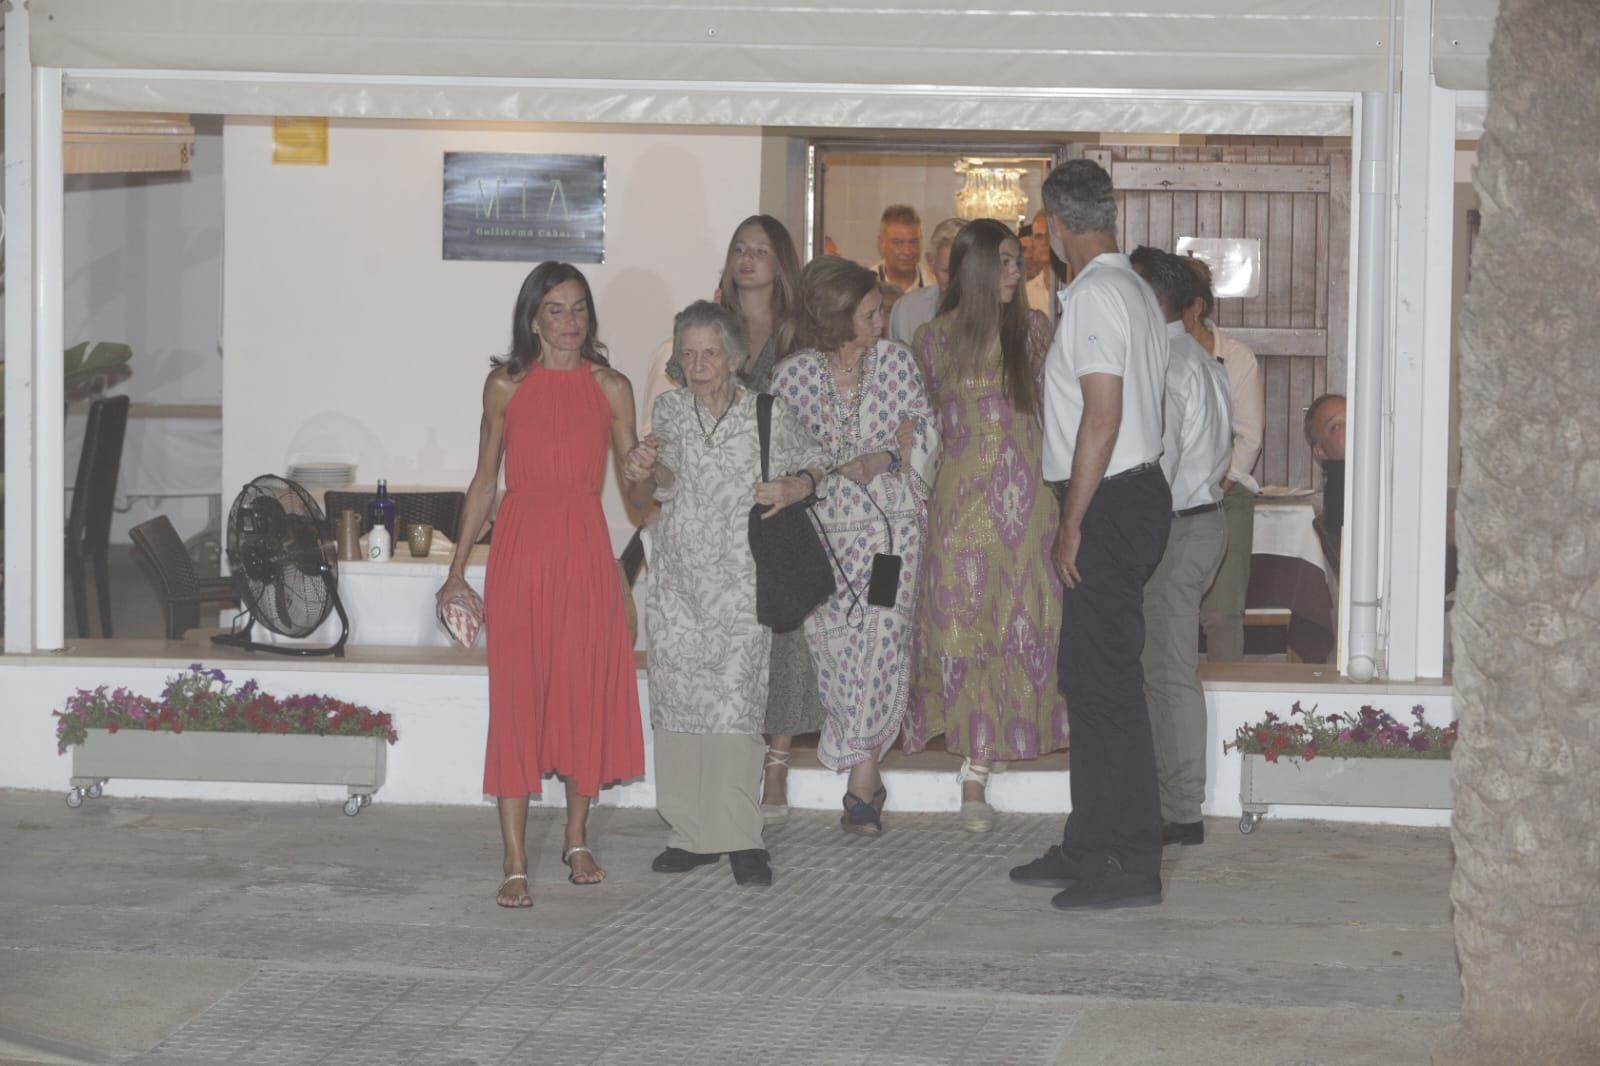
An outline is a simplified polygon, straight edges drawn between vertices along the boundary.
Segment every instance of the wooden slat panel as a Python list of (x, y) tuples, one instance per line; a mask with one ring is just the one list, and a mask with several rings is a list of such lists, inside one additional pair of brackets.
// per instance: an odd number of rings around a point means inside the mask
[(1307, 359), (1288, 359), (1289, 377), (1288, 403), (1286, 407), (1287, 467), (1287, 484), (1297, 487), (1309, 487), (1311, 483), (1313, 460), (1303, 432), (1303, 412), (1315, 396), (1316, 361)]
[(1350, 261), (1350, 192), (1351, 158), (1349, 152), (1340, 150), (1330, 153), (1330, 168), (1329, 225), (1327, 303), (1328, 360), (1324, 391), (1346, 392), (1346, 370), (1349, 351), (1348, 325)]
[[(1152, 190), (1149, 201), (1150, 208), (1148, 218), (1149, 226), (1147, 243), (1159, 249), (1170, 251), (1174, 248), (1172, 237), (1172, 223), (1173, 197), (1171, 191)], [(1175, 149), (1170, 146), (1152, 146), (1149, 150), (1149, 160), (1165, 165), (1172, 165)]]
[[(1124, 194), (1125, 216), (1122, 248), (1129, 251), (1148, 242), (1149, 227), (1148, 223), (1151, 193), (1147, 191), (1129, 191)], [(1128, 146), (1121, 151), (1126, 158), (1144, 160), (1148, 158), (1149, 148), (1142, 146)], [(1115, 162), (1113, 168), (1113, 184), (1115, 185)]]
[(1325, 167), (1295, 163), (1265, 163), (1235, 164), (1223, 166), (1169, 162), (1137, 162), (1131, 160), (1115, 164), (1113, 171), (1114, 184), (1119, 188), (1129, 190), (1163, 190), (1186, 189), (1216, 191), (1227, 189), (1249, 192), (1324, 193), (1329, 191), (1328, 171)]
[(1327, 350), (1327, 332), (1322, 330), (1307, 329), (1254, 328), (1246, 327), (1230, 328), (1223, 326), (1228, 335), (1235, 337), (1259, 354), (1269, 354), (1295, 358), (1324, 358)]
[[(1246, 235), (1246, 197), (1245, 193), (1228, 191), (1220, 194), (1220, 213), (1218, 230), (1215, 237), (1241, 237)], [(1218, 323), (1227, 327), (1235, 327), (1245, 324), (1245, 301), (1240, 299), (1226, 299), (1219, 302)], [(1246, 149), (1230, 147), (1220, 152), (1220, 162), (1244, 162)]]
[[(1268, 325), (1269, 300), (1272, 294), (1273, 274), (1270, 223), (1270, 194), (1247, 191), (1244, 195), (1245, 208), (1243, 236), (1260, 240), (1263, 257), (1262, 281), (1258, 296), (1241, 300), (1241, 326), (1262, 327)], [(1248, 148), (1245, 152), (1246, 160), (1252, 162), (1268, 162), (1270, 149)]]
[(1174, 246), (1174, 193), (1150, 192), (1149, 197), (1148, 230), (1148, 244), (1166, 251), (1172, 251)]
[(1326, 198), (1296, 193), (1290, 197), (1291, 209), (1292, 240), (1294, 252), (1291, 275), (1290, 308), (1290, 326), (1297, 328), (1317, 327), (1317, 285), (1319, 274), (1318, 264), (1317, 213), (1318, 201)]
[[(1172, 229), (1175, 243), (1177, 238), (1184, 236), (1197, 236), (1197, 194), (1188, 192), (1175, 192), (1172, 197), (1173, 203)], [(1174, 160), (1178, 162), (1196, 162), (1199, 158), (1198, 148), (1193, 147), (1179, 147), (1174, 152)]]
[(1260, 355), (1259, 359), (1265, 391), (1265, 413), (1261, 473), (1263, 484), (1286, 485), (1288, 476), (1289, 366), (1294, 360), (1270, 355)]
[[(1316, 251), (1315, 300), (1313, 324), (1316, 328), (1328, 329), (1329, 273), (1329, 255), (1330, 197), (1319, 197), (1315, 198), (1316, 216)], [(1327, 160), (1329, 153), (1319, 149), (1318, 155)], [(1332, 180), (1331, 164), (1324, 163), (1330, 166), (1330, 187)]]

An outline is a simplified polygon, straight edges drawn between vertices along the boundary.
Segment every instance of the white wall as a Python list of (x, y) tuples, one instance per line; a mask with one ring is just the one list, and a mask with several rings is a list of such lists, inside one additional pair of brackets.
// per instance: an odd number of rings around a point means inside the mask
[[(602, 154), (607, 157), (606, 264), (582, 266), (594, 290), (601, 331), (616, 366), (630, 377), (640, 398), (650, 357), (670, 332), (672, 315), (693, 299), (710, 296), (733, 226), (759, 205), (760, 131), (423, 123), (331, 123), (328, 167), (273, 166), (269, 121), (231, 118), (225, 126), (226, 220), (224, 496), (262, 472), (282, 472), (294, 459), (341, 458), (357, 462), (357, 481), (465, 487), (475, 462), (482, 385), (489, 358), (509, 346), (511, 305), (531, 264), (442, 260), (442, 156), (447, 151)], [(604, 503), (617, 547), (627, 539), (628, 519), (614, 485), (608, 485)]]

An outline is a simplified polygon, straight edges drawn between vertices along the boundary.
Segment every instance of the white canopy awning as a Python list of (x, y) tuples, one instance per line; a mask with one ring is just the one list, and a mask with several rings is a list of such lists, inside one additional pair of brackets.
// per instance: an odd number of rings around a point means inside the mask
[[(1210, 0), (1188, 6), (1060, 0), (1007, 9), (966, 7), (949, 0), (800, 0), (588, 0), (580, 5), (513, 0), (32, 0), (33, 61), (66, 70), (65, 103), (72, 108), (474, 120), (855, 127), (1343, 134), (1350, 132), (1348, 104), (1319, 96), (1383, 89), (1390, 64), (1390, 0), (1349, 0), (1337, 5), (1295, 0)], [(1463, 88), (1483, 87), (1483, 63), (1496, 0), (1438, 0), (1437, 65)], [(1283, 111), (1284, 93), (1302, 98), (1305, 111)], [(1276, 98), (1271, 113), (1256, 114), (1268, 93)]]

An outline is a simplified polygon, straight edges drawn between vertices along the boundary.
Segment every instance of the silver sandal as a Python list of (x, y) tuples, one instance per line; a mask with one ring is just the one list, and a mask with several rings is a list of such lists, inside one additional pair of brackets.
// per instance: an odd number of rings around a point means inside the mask
[(973, 833), (984, 833), (993, 829), (997, 816), (996, 811), (987, 801), (988, 777), (999, 766), (975, 766), (969, 756), (964, 761), (957, 775), (958, 786), (970, 781), (977, 782), (985, 787), (985, 800), (962, 800), (961, 805), (961, 820), (963, 828)]

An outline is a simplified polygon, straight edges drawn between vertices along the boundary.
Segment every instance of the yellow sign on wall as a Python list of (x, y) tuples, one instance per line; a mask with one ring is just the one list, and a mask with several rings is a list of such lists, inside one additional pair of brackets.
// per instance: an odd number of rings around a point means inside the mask
[(328, 165), (328, 126), (326, 117), (275, 117), (273, 121), (273, 163), (278, 164), (307, 165)]

